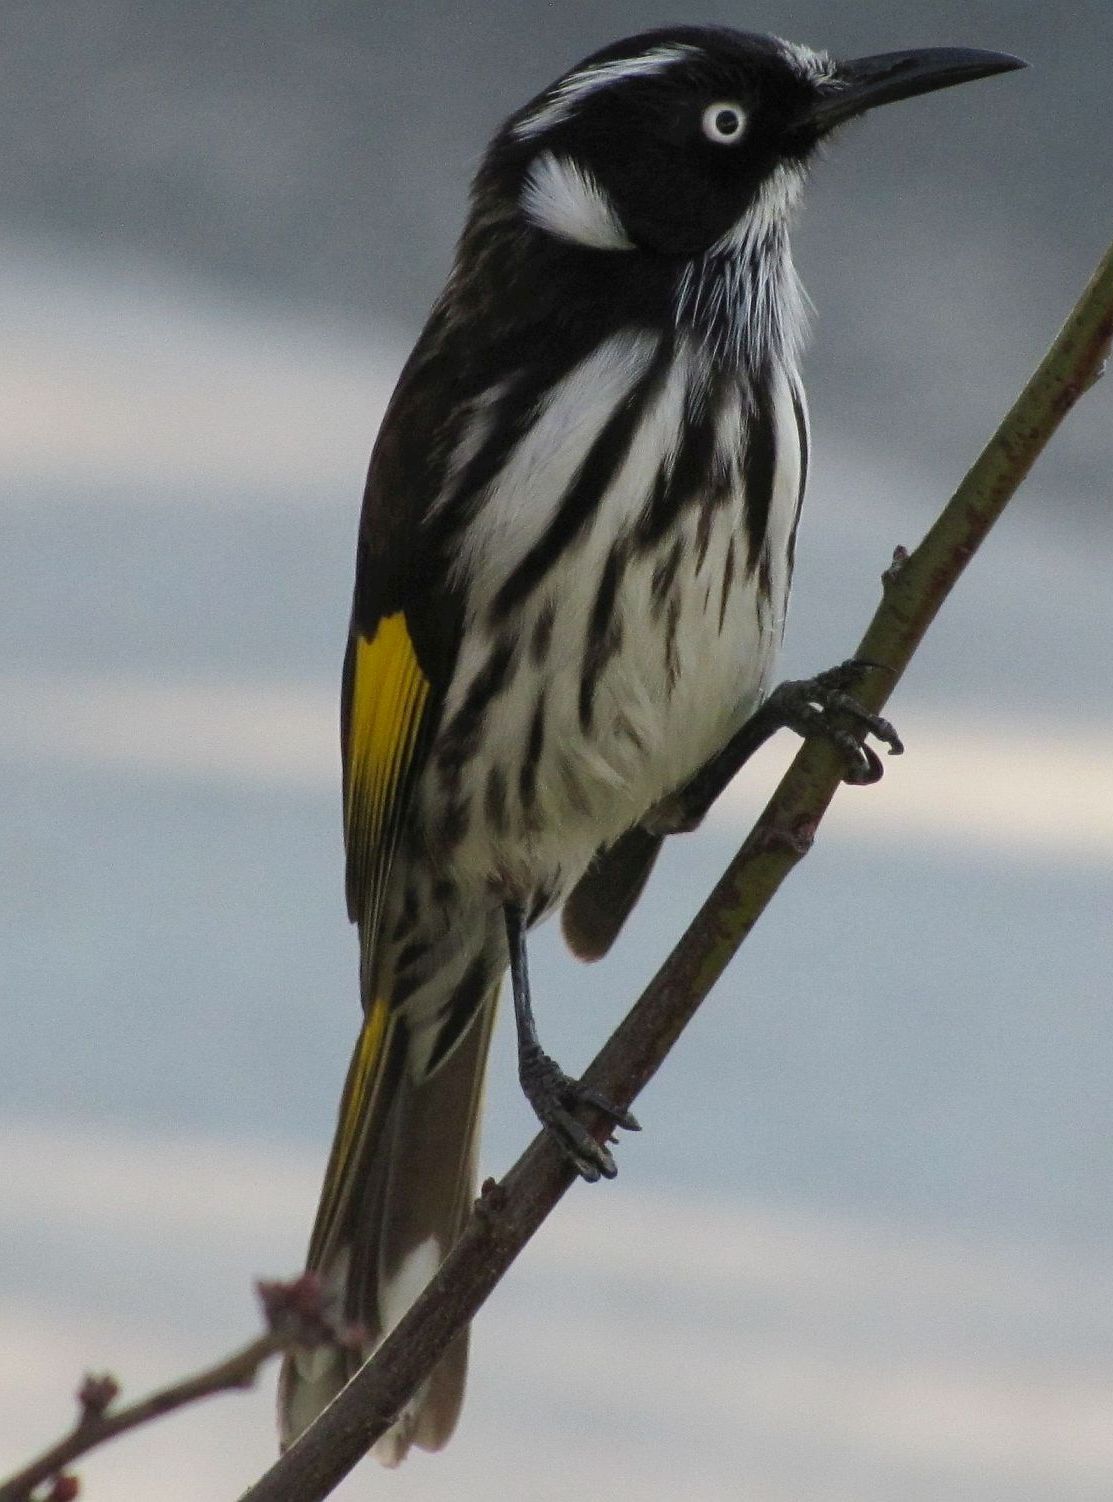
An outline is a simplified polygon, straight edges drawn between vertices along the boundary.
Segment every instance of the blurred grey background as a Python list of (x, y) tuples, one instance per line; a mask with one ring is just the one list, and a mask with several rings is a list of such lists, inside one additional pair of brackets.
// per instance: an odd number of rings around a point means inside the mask
[[(448, 267), (472, 169), (499, 118), (583, 54), (624, 33), (679, 19), (770, 30), (847, 55), (917, 45), (981, 45), (1029, 58), (1032, 70), (892, 108), (847, 131), (817, 169), (795, 245), (817, 315), (808, 366), (816, 454), (784, 671), (812, 671), (853, 649), (895, 543), (914, 544), (1059, 326), (1110, 235), (1112, 10), (1104, 3), (786, 1), (686, 12), (651, 3), (155, 3), (151, 0), (10, 0), (0, 13), (0, 518), (1, 952), (5, 1044), (0, 1059), (0, 1470), (61, 1429), (80, 1370), (109, 1365), (132, 1387), (170, 1377), (253, 1329), (249, 1279), (298, 1266), (356, 1017), (354, 942), (343, 917), (334, 708), (362, 471), (390, 384)], [(559, 1498), (592, 1490), (623, 1499), (1100, 1499), (1113, 1493), (1110, 924), (1112, 835), (1110, 389), (1100, 385), (1071, 418), (942, 616), (891, 709), (910, 746), (879, 789), (843, 791), (821, 837), (639, 1107), (644, 1133), (622, 1142), (618, 1185), (574, 1192), (479, 1322), (470, 1401), (451, 1449), (386, 1478), (365, 1467), (341, 1496)], [(595, 970), (579, 969), (549, 932), (535, 945), (540, 1016), (552, 1051), (571, 1069), (585, 1062), (715, 879), (791, 752), (772, 747), (698, 836), (676, 842), (616, 954)], [(90, 1498), (230, 1498), (270, 1457), (269, 1387), (133, 1437), (82, 1468)], [(504, 1030), (493, 1061), (484, 1167), (501, 1173), (531, 1134)]]

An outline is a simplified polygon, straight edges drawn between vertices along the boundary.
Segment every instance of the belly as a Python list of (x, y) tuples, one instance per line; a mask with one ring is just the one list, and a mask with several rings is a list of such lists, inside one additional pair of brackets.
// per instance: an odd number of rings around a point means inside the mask
[(702, 531), (694, 514), (651, 551), (604, 562), (596, 572), (573, 559), (525, 611), (510, 659), (496, 674), (490, 670), (498, 643), (471, 643), (469, 682), (499, 678), (460, 753), (450, 735), (433, 749), (422, 790), (424, 839), (459, 892), (474, 892), (479, 902), (508, 898), (554, 906), (577, 880), (598, 848), (614, 841), (663, 797), (681, 785), (718, 751), (756, 705), (768, 682), (783, 622), (784, 590), (775, 590), (768, 568), (748, 570), (740, 514), (727, 504)]
[(745, 430), (738, 408), (725, 412), (718, 446), (731, 454), (718, 480), (654, 528), (645, 528), (647, 481), (654, 464), (628, 465), (585, 532), (565, 550), (503, 621), (493, 623), (489, 603), (498, 596), (499, 573), (477, 600), (418, 796), (421, 840), (454, 888), (482, 906), (513, 898), (538, 908), (554, 906), (572, 888), (598, 848), (611, 843), (715, 754), (758, 703), (768, 683), (782, 634), (789, 587), (790, 545), (799, 499), (801, 462), (791, 390), (783, 376), (775, 392), (777, 461), (760, 548), (750, 547), (745, 476)]

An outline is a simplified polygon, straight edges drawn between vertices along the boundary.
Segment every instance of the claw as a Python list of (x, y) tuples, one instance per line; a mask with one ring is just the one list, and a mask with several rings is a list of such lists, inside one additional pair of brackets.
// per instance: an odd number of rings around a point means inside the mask
[(611, 1119), (616, 1126), (628, 1131), (641, 1131), (640, 1125), (632, 1113), (617, 1106), (595, 1089), (576, 1081), (568, 1081), (574, 1088), (577, 1102), (592, 1106)]
[(883, 665), (862, 659), (851, 659), (808, 680), (781, 684), (766, 703), (774, 703), (784, 722), (803, 736), (821, 734), (842, 752), (846, 765), (844, 780), (854, 785), (870, 785), (883, 776), (883, 766), (875, 751), (850, 730), (832, 721), (831, 716), (840, 714), (853, 721), (886, 746), (889, 755), (901, 755), (905, 747), (889, 720), (864, 708), (850, 692), (867, 672)]
[(599, 1111), (616, 1126), (633, 1131), (641, 1129), (631, 1112), (615, 1105), (598, 1091), (566, 1075), (548, 1055), (538, 1049), (523, 1059), (520, 1072), (523, 1089), (540, 1122), (553, 1137), (576, 1170), (588, 1182), (597, 1182), (600, 1177), (613, 1178), (618, 1174), (615, 1162), (607, 1147), (596, 1139), (573, 1113), (577, 1107), (586, 1105)]

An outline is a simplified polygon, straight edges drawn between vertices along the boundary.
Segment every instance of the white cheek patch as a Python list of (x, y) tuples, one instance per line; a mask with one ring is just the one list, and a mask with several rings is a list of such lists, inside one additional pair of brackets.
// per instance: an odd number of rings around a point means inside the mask
[(520, 199), (523, 212), (537, 226), (559, 238), (583, 246), (600, 250), (629, 250), (634, 248), (611, 201), (592, 176), (570, 159), (546, 151), (536, 159), (529, 171)]

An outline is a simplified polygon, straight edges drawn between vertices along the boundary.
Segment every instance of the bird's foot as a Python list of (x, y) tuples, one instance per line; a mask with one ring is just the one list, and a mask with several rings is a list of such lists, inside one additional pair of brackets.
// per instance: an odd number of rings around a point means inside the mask
[(887, 746), (890, 754), (900, 754), (904, 747), (891, 723), (864, 708), (851, 693), (874, 663), (852, 659), (811, 679), (784, 682), (775, 689), (721, 750), (688, 783), (660, 802), (641, 822), (651, 834), (664, 835), (694, 830), (738, 770), (780, 728), (791, 728), (803, 737), (819, 734), (834, 744), (844, 759), (843, 780), (861, 785), (877, 782), (883, 774), (882, 762), (872, 747), (863, 742), (863, 734), (871, 734)]
[(587, 1128), (573, 1113), (579, 1106), (588, 1106), (598, 1111), (615, 1125), (630, 1131), (640, 1130), (639, 1125), (632, 1113), (615, 1105), (596, 1090), (565, 1074), (540, 1047), (523, 1052), (520, 1061), (520, 1077), (523, 1090), (543, 1127), (550, 1133), (581, 1177), (589, 1182), (615, 1177), (617, 1169), (609, 1149), (595, 1138)]
[(862, 739), (863, 733), (870, 734), (887, 746), (889, 755), (901, 755), (904, 749), (901, 739), (889, 721), (863, 707), (852, 693), (866, 673), (879, 665), (867, 661), (851, 659), (810, 679), (783, 682), (769, 696), (761, 708), (776, 717), (780, 724), (804, 737), (819, 735), (825, 738), (842, 754), (845, 764), (843, 780), (849, 784), (866, 785), (877, 782), (883, 775), (883, 765), (875, 750)]

